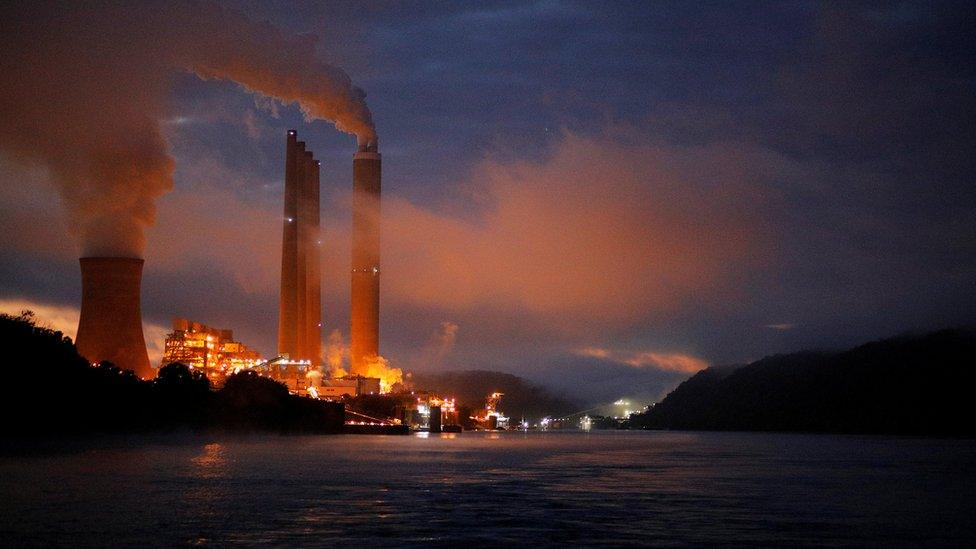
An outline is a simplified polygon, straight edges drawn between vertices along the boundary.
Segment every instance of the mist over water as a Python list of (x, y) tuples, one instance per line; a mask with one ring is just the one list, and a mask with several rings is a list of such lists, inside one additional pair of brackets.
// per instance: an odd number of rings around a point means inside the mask
[(31, 456), (9, 454), (0, 457), (0, 527), (6, 544), (133, 545), (150, 538), (161, 544), (246, 542), (297, 545), (351, 542), (390, 545), (450, 544), (462, 541), (481, 543), (601, 544), (730, 543), (915, 545), (919, 543), (959, 545), (976, 540), (971, 508), (976, 479), (976, 441), (774, 434), (644, 432), (508, 433), (403, 437), (355, 436), (217, 438), (177, 437), (110, 439)]

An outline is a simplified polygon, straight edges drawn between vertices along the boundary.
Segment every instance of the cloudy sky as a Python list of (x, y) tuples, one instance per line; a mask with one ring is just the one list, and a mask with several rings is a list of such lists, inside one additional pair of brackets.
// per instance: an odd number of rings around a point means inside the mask
[[(0, 94), (0, 231), (0, 308), (8, 312), (31, 306), (54, 325), (70, 327), (81, 297), (77, 262), (92, 228), (78, 225), (73, 205), (94, 197), (67, 175), (80, 156), (124, 130), (152, 128), (134, 150), (160, 151), (124, 174), (113, 188), (120, 197), (139, 184), (149, 190), (133, 209), (155, 220), (145, 232), (143, 310), (150, 347), (158, 347), (174, 315), (234, 330), (238, 338), (270, 355), (275, 352), (285, 132), (294, 128), (322, 160), (323, 219), (325, 230), (323, 327), (348, 338), (351, 159), (357, 139), (322, 120), (311, 120), (272, 85), (193, 48), (236, 48), (236, 41), (272, 39), (326, 67), (339, 67), (366, 96), (383, 152), (382, 355), (407, 370), (488, 369), (511, 372), (596, 401), (628, 396), (655, 398), (698, 369), (807, 348), (838, 348), (910, 330), (929, 330), (976, 322), (976, 69), (972, 62), (976, 13), (968, 2), (873, 3), (743, 2), (300, 3), (255, 1), (185, 7), (270, 22), (242, 39), (231, 25), (213, 27), (214, 44), (162, 31), (144, 49), (99, 43), (102, 35), (125, 45), (140, 26), (115, 24), (120, 17), (157, 22), (147, 4), (65, 11), (35, 4), (4, 8)], [(194, 69), (167, 71), (162, 59), (193, 59)], [(17, 37), (69, 47), (23, 48)], [(241, 59), (270, 54), (260, 48), (241, 51)]]

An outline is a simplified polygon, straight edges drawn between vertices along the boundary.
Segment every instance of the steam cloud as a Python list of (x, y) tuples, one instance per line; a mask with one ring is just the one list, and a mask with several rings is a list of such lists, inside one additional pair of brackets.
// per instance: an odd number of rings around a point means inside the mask
[(448, 321), (443, 321), (437, 330), (433, 333), (431, 338), (426, 347), (425, 360), (427, 366), (439, 367), (443, 364), (444, 360), (453, 349), (455, 345), (459, 328), (458, 324)]
[[(350, 374), (345, 368), (348, 357), (348, 348), (340, 331), (336, 329), (329, 334), (325, 348), (325, 355), (331, 377), (344, 377)], [(381, 392), (388, 392), (394, 384), (402, 382), (403, 374), (402, 369), (391, 367), (388, 359), (379, 356), (371, 358), (366, 367), (365, 372), (360, 373), (366, 377), (380, 378)]]
[(342, 70), (316, 59), (314, 37), (288, 35), (267, 23), (256, 23), (235, 12), (213, 4), (184, 3), (85, 6), (54, 3), (8, 3), (0, 12), (0, 151), (15, 159), (45, 167), (57, 185), (68, 210), (70, 227), (77, 233), (85, 255), (141, 256), (144, 248), (144, 229), (154, 223), (156, 198), (172, 189), (173, 164), (159, 122), (173, 116), (169, 99), (175, 75), (188, 71), (202, 78), (234, 81), (249, 91), (288, 104), (297, 103), (308, 119), (328, 120), (363, 143), (376, 137), (365, 95)]
[(348, 353), (348, 349), (344, 342), (342, 334), (338, 329), (331, 331), (325, 349), (326, 361), (328, 365), (330, 373), (333, 377), (342, 377), (348, 374), (343, 366), (344, 360)]

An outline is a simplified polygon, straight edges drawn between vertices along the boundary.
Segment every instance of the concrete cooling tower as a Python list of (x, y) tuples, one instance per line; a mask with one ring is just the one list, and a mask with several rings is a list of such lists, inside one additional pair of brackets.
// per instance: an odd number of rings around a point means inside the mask
[(91, 362), (110, 361), (122, 369), (134, 371), (140, 378), (147, 379), (155, 376), (150, 364), (143, 332), (141, 313), (141, 279), (144, 260), (135, 258), (111, 257), (88, 257), (80, 259), (82, 279), (82, 304), (76, 344), (79, 353)]

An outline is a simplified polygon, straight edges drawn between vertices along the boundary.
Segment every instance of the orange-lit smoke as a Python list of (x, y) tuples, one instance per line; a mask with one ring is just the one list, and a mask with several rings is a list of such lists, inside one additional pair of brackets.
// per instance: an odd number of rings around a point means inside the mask
[[(332, 330), (325, 344), (325, 361), (329, 368), (329, 372), (332, 377), (343, 377), (350, 374), (346, 368), (349, 357), (349, 349), (339, 330)], [(393, 385), (403, 381), (403, 371), (398, 368), (391, 367), (388, 360), (380, 356), (368, 362), (365, 369), (361, 374), (365, 377), (378, 377), (380, 381), (380, 393), (388, 393)]]
[(171, 116), (170, 92), (176, 75), (187, 70), (205, 79), (222, 79), (237, 82), (250, 91), (286, 103), (298, 103), (309, 119), (332, 120), (340, 130), (355, 134), (361, 142), (376, 137), (364, 96), (343, 71), (317, 60), (314, 38), (286, 35), (268, 23), (253, 23), (238, 13), (213, 4), (183, 3), (90, 4), (35, 3), (5, 4), (0, 19), (0, 150), (17, 160), (42, 166), (58, 185), (72, 230), (77, 234), (84, 255), (142, 256), (145, 229), (155, 221), (155, 200), (172, 188), (173, 165), (159, 122)]
[(323, 376), (322, 372), (318, 369), (310, 369), (306, 374), (306, 382), (308, 387), (316, 387), (320, 385), (320, 382)]
[(393, 385), (402, 381), (403, 374), (401, 369), (397, 368), (391, 367), (388, 360), (381, 356), (369, 359), (362, 375), (366, 377), (380, 378), (381, 393), (386, 393), (390, 391)]
[(331, 332), (324, 347), (326, 362), (328, 365), (331, 377), (342, 377), (348, 375), (344, 367), (344, 361), (348, 356), (348, 347), (345, 345), (342, 333), (337, 329)]
[[(331, 377), (343, 377), (349, 375), (346, 367), (349, 355), (349, 350), (340, 331), (336, 329), (331, 332), (325, 344), (325, 356)], [(388, 360), (382, 357), (374, 357), (367, 365), (361, 375), (380, 379), (381, 392), (385, 393), (390, 391), (393, 385), (402, 381), (403, 374), (401, 369), (391, 367)]]
[(420, 354), (421, 354), (421, 367), (437, 367), (442, 366), (445, 360), (454, 348), (456, 342), (459, 329), (459, 325), (450, 321), (442, 321), (439, 326), (434, 332)]

